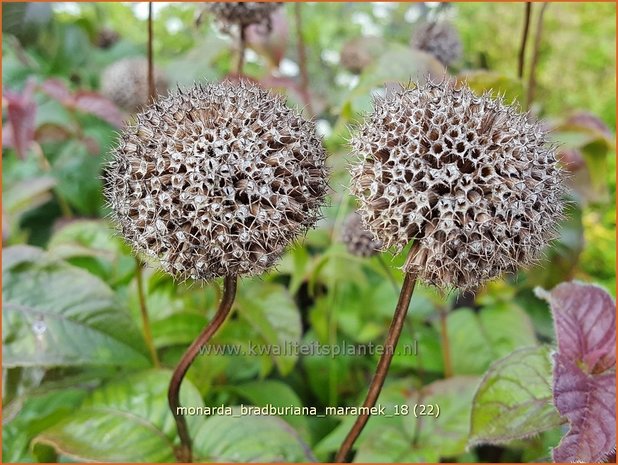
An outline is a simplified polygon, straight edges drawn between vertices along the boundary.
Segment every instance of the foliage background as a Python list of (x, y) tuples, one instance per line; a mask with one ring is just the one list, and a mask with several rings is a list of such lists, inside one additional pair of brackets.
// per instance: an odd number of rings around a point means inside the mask
[[(144, 273), (147, 306), (161, 368), (154, 368), (143, 337), (134, 258), (106, 222), (100, 174), (116, 136), (113, 107), (79, 104), (79, 91), (97, 92), (102, 69), (119, 57), (146, 54), (146, 4), (40, 4), (25, 15), (19, 5), (3, 7), (3, 434), (3, 461), (89, 460), (170, 461), (175, 432), (164, 396), (172, 367), (214, 312), (221, 284), (179, 284), (149, 267)], [(441, 405), (441, 418), (373, 418), (360, 441), (356, 461), (534, 461), (547, 459), (549, 448), (556, 445), (565, 428), (558, 425), (532, 438), (497, 446), (475, 446), (467, 451), (472, 400), (480, 378), (493, 363), (523, 347), (553, 343), (554, 335), (548, 305), (534, 296), (534, 286), (549, 288), (571, 278), (598, 283), (615, 296), (615, 149), (613, 129), (615, 125), (615, 3), (555, 3), (547, 9), (537, 69), (538, 86), (532, 111), (556, 128), (555, 137), (563, 149), (577, 148), (582, 162), (572, 176), (572, 202), (559, 239), (540, 266), (486, 286), (477, 296), (440, 295), (424, 286), (416, 290), (402, 343), (417, 344), (418, 356), (396, 355), (381, 402), (390, 405), (419, 401)], [(372, 106), (368, 96), (392, 79), (406, 82), (424, 69), (425, 63), (410, 58), (407, 45), (413, 26), (429, 16), (452, 19), (462, 37), (465, 58), (450, 73), (466, 75), (474, 90), (494, 89), (522, 102), (526, 83), (515, 78), (524, 4), (459, 3), (455, 4), (303, 3), (303, 32), (307, 50), (311, 96), (333, 169), (331, 199), (320, 226), (287, 253), (276, 270), (261, 278), (241, 281), (234, 315), (213, 342), (233, 345), (317, 342), (330, 345), (382, 343), (397, 299), (402, 258), (387, 255), (366, 260), (351, 256), (338, 240), (342, 222), (355, 205), (346, 192), (347, 128)], [(188, 377), (183, 405), (257, 405), (352, 406), (360, 404), (378, 356), (286, 356), (211, 355), (198, 358)], [(197, 453), (202, 460), (329, 460), (354, 418), (294, 416), (240, 420), (218, 416), (191, 418)], [(233, 56), (231, 40), (217, 31), (208, 15), (201, 26), (194, 25), (199, 4), (155, 3), (154, 61), (180, 86), (202, 79), (221, 79), (229, 72)], [(285, 5), (289, 35), (273, 46), (285, 56), (276, 68), (264, 53), (248, 50), (245, 73), (288, 94), (291, 105), (305, 105), (298, 95), (298, 63), (293, 5)], [(342, 69), (338, 55), (345, 42), (362, 35), (376, 36), (377, 61), (357, 77)], [(103, 27), (119, 32), (120, 40), (109, 49), (94, 45)], [(9, 125), (17, 125), (28, 144), (23, 152), (7, 137)], [(581, 109), (591, 113), (585, 126), (571, 124), (568, 115)], [(35, 119), (10, 115), (11, 105), (23, 105)], [(449, 352), (453, 373), (445, 372), (445, 351)], [(28, 81), (35, 89), (28, 100)]]

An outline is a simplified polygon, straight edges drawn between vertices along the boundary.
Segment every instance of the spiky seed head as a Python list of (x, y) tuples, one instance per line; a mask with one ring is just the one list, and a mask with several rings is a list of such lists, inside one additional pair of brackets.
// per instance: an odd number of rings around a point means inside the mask
[(136, 250), (159, 260), (163, 269), (178, 278), (206, 280), (225, 275), (255, 275), (271, 267), (289, 243), (303, 234), (316, 222), (327, 189), (326, 182), (325, 152), (313, 122), (305, 121), (297, 111), (289, 109), (280, 97), (247, 82), (236, 84), (225, 82), (195, 86), (185, 91), (179, 90), (149, 106), (136, 116), (136, 123), (123, 131), (106, 173), (106, 195), (121, 233)]
[(364, 224), (383, 244), (383, 249), (394, 248), (399, 251), (413, 240), (416, 248), (404, 266), (405, 271), (417, 274), (420, 280), (444, 289), (453, 288), (472, 290), (484, 282), (534, 261), (548, 242), (555, 237), (556, 224), (563, 212), (563, 190), (562, 173), (556, 162), (555, 148), (546, 144), (546, 135), (538, 123), (516, 109), (486, 95), (477, 98), (467, 86), (456, 87), (453, 82), (445, 81), (438, 84), (430, 82), (411, 89), (402, 89), (389, 98), (375, 100), (374, 109), (351, 140), (353, 151), (360, 156), (360, 162), (352, 167), (351, 191), (360, 201), (360, 211)]
[(271, 27), (271, 14), (282, 5), (282, 2), (214, 2), (206, 4), (206, 9), (213, 14), (225, 29), (231, 26), (235, 26), (245, 27), (252, 24), (265, 25), (269, 31)]
[(463, 46), (459, 34), (455, 27), (449, 22), (430, 22), (421, 24), (414, 30), (410, 43), (412, 47), (426, 52), (432, 55), (445, 66), (449, 66), (455, 63), (461, 59)]
[[(104, 70), (101, 76), (101, 93), (117, 105), (117, 106), (130, 113), (135, 113), (148, 103), (148, 62), (146, 58), (142, 57), (131, 57), (122, 59), (111, 64)], [(155, 86), (157, 94), (163, 94), (167, 92), (168, 84), (167, 80), (162, 72), (155, 67), (154, 74)]]
[(362, 219), (358, 213), (354, 212), (347, 217), (342, 230), (341, 238), (342, 242), (346, 245), (349, 252), (353, 255), (363, 257), (370, 257), (379, 253), (382, 243), (375, 238), (373, 234), (365, 229), (362, 223)]

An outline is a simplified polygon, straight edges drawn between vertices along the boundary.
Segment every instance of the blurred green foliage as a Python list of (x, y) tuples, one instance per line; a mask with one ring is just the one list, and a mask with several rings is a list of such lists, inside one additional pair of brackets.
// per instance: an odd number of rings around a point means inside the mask
[[(135, 258), (107, 222), (100, 175), (118, 133), (111, 113), (67, 103), (45, 91), (45, 83), (56, 78), (68, 92), (98, 91), (102, 68), (122, 57), (146, 54), (147, 3), (55, 3), (52, 11), (25, 11), (22, 4), (4, 4), (3, 71), (3, 327), (4, 461), (170, 461), (177, 438), (165, 397), (170, 371), (216, 309), (221, 283), (177, 283), (149, 266), (144, 273), (146, 300), (155, 346), (163, 368), (156, 368), (148, 356), (140, 315)], [(522, 103), (527, 84), (515, 76), (524, 4), (461, 3), (453, 4), (303, 3), (302, 16), (310, 90), (309, 98), (329, 150), (333, 192), (319, 227), (287, 252), (276, 269), (262, 277), (241, 280), (233, 316), (213, 340), (213, 347), (238, 347), (245, 353), (198, 356), (183, 387), (183, 406), (313, 406), (322, 414), (327, 406), (358, 406), (379, 356), (375, 355), (248, 355), (249, 345), (322, 344), (326, 347), (381, 344), (395, 307), (405, 253), (362, 259), (349, 254), (339, 240), (341, 225), (355, 206), (347, 191), (348, 134), (363, 112), (371, 110), (371, 95), (394, 81), (407, 84), (443, 69), (431, 56), (408, 48), (409, 37), (416, 23), (428, 19), (449, 19), (458, 27), (464, 46), (464, 60), (448, 72), (467, 81), (476, 92), (495, 91)], [(474, 395), (483, 374), (518, 373), (523, 359), (533, 359), (546, 377), (538, 380), (538, 398), (547, 398), (546, 353), (554, 337), (548, 306), (533, 295), (534, 286), (550, 287), (573, 278), (596, 282), (615, 294), (615, 134), (602, 126), (615, 127), (615, 3), (552, 3), (546, 12), (537, 71), (538, 88), (532, 111), (554, 128), (554, 142), (575, 154), (569, 208), (558, 239), (538, 266), (488, 285), (476, 295), (439, 295), (433, 288), (417, 287), (400, 347), (416, 347), (415, 355), (396, 354), (380, 403), (386, 406), (440, 405), (443, 417), (416, 419), (414, 415), (372, 418), (358, 443), (356, 461), (539, 461), (558, 441), (561, 433), (552, 408), (538, 436), (529, 438), (536, 416), (526, 417), (519, 430), (508, 432), (513, 441), (493, 449), (478, 446), (491, 416), (492, 393), (478, 393), (474, 407), (482, 410), (470, 424)], [(330, 461), (354, 417), (284, 414), (280, 417), (190, 416), (197, 457), (206, 461)], [(154, 3), (154, 60), (177, 85), (226, 77), (233, 61), (233, 39), (219, 32), (208, 15), (196, 26), (201, 4)], [(246, 74), (287, 94), (291, 105), (309, 107), (299, 90), (294, 4), (284, 6), (290, 35), (277, 44), (285, 54), (273, 76), (272, 58), (248, 49)], [(345, 43), (360, 36), (376, 36), (377, 59), (357, 77), (341, 67), (338, 56)], [(31, 136), (24, 152), (7, 138), (16, 124)], [(119, 33), (119, 41), (107, 49), (95, 45), (104, 28)], [(588, 111), (592, 124), (574, 124), (569, 118), (574, 111)], [(9, 113), (14, 106), (35, 109), (33, 121)], [(454, 377), (445, 379), (445, 364), (450, 360)]]

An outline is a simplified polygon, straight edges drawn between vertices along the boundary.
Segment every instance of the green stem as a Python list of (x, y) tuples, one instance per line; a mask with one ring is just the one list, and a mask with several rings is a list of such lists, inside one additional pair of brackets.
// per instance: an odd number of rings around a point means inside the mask
[(140, 310), (144, 336), (148, 348), (150, 353), (153, 364), (156, 368), (160, 368), (160, 363), (153, 339), (150, 323), (147, 307), (143, 282), (143, 264), (139, 258), (135, 257), (136, 265), (136, 276), (138, 296)]

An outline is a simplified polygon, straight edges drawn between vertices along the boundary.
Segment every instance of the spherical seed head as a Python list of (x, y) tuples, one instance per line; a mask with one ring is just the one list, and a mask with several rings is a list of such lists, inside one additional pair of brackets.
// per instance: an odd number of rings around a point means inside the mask
[(462, 55), (462, 46), (459, 34), (453, 25), (447, 22), (431, 22), (419, 25), (414, 31), (411, 40), (411, 46), (415, 48), (426, 52), (432, 55), (445, 66), (449, 66), (460, 60)]
[(351, 191), (360, 201), (360, 212), (369, 230), (384, 243), (383, 249), (394, 247), (399, 251), (412, 240), (416, 247), (404, 267), (405, 271), (415, 273), (422, 281), (443, 288), (475, 289), (485, 281), (535, 261), (548, 241), (554, 238), (556, 225), (563, 212), (562, 194), (564, 190), (561, 171), (556, 162), (555, 148), (546, 144), (546, 135), (538, 123), (515, 109), (487, 96), (477, 97), (465, 85), (457, 89), (451, 81), (438, 84), (430, 83), (411, 89), (402, 89), (390, 98), (376, 100), (374, 110), (351, 141), (353, 151), (360, 156), (360, 162), (352, 168)]
[(283, 2), (213, 2), (206, 4), (206, 8), (225, 26), (236, 25), (243, 27), (253, 24), (261, 24), (266, 25), (270, 30), (270, 17), (271, 13), (281, 6)]
[(342, 242), (346, 245), (349, 252), (353, 255), (363, 257), (370, 257), (377, 254), (382, 246), (381, 241), (377, 240), (372, 233), (366, 230), (363, 226), (361, 216), (355, 212), (348, 216), (344, 224), (341, 236)]
[[(146, 58), (142, 57), (130, 57), (115, 62), (108, 66), (103, 72), (101, 78), (101, 93), (117, 105), (117, 106), (130, 113), (134, 113), (143, 107), (149, 101), (148, 84), (148, 62)], [(168, 83), (162, 72), (155, 67), (154, 74), (155, 86), (157, 94), (163, 94), (167, 91)]]
[(325, 151), (312, 123), (303, 119), (299, 113), (286, 107), (281, 97), (246, 82), (235, 84), (225, 82), (197, 86), (185, 91), (179, 90), (151, 105), (137, 115), (135, 124), (124, 131), (107, 171), (106, 195), (120, 231), (135, 249), (159, 260), (163, 269), (178, 278), (207, 280), (226, 275), (255, 275), (271, 267), (289, 243), (307, 231), (316, 221), (327, 189), (326, 182)]

